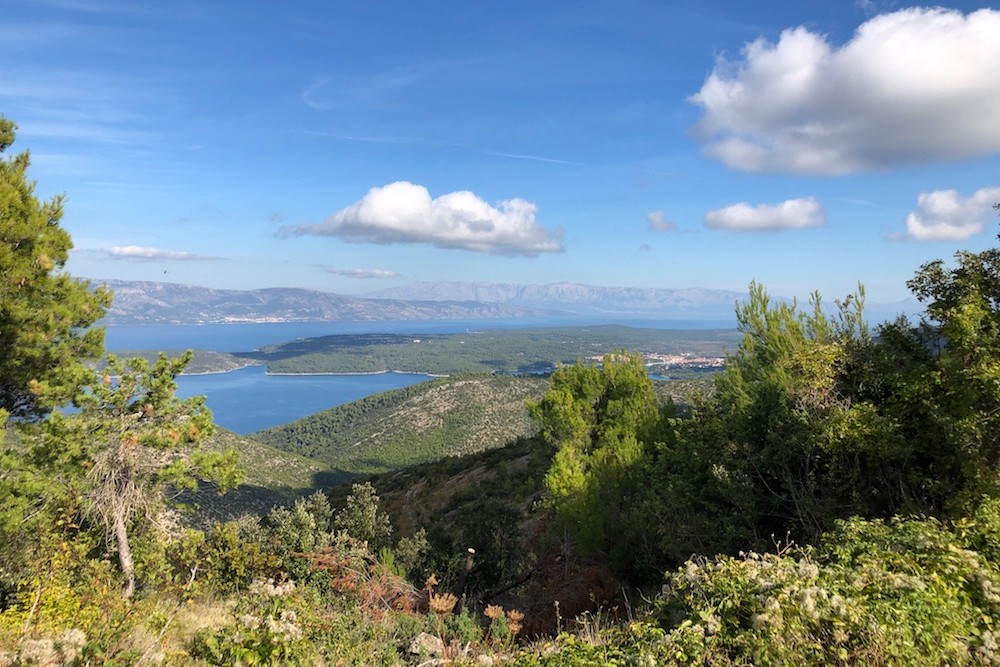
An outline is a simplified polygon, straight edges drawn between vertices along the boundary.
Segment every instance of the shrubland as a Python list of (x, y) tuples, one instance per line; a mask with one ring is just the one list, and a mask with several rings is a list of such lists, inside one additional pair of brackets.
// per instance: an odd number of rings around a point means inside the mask
[[(923, 319), (868, 326), (862, 289), (827, 315), (817, 294), (807, 308), (772, 300), (759, 284), (737, 312), (742, 341), (709, 391), (687, 399), (682, 411), (656, 391), (637, 355), (624, 351), (605, 356), (601, 364), (561, 366), (527, 407), (537, 430), (500, 448), (388, 473), (271, 509), (196, 528), (173, 499), (200, 481), (221, 492), (241, 480), (232, 450), (202, 447), (214, 426), (201, 400), (178, 401), (173, 379), (189, 359), (109, 360), (99, 373), (85, 363), (101, 355), (98, 320), (108, 296), (74, 281), (61, 270), (70, 239), (58, 228), (59, 201), (37, 202), (25, 175), (27, 154), (0, 162), (0, 234), (5, 281), (0, 319), (9, 346), (1, 348), (3, 451), (0, 455), (0, 665), (236, 664), (791, 665), (998, 664), (997, 624), (1000, 619), (1000, 423), (1000, 250), (959, 254), (953, 264), (931, 262), (908, 285), (926, 309)], [(13, 124), (0, 120), (0, 150), (13, 143)]]

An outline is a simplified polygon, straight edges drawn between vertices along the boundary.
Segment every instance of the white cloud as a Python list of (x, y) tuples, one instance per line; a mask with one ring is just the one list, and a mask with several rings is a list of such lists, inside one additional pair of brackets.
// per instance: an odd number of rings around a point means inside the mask
[(350, 278), (367, 279), (384, 279), (397, 277), (398, 274), (392, 271), (379, 269), (341, 269), (330, 267), (323, 267), (325, 272)]
[(918, 241), (960, 240), (982, 231), (991, 215), (993, 203), (1000, 202), (1000, 187), (980, 189), (967, 198), (961, 198), (956, 190), (941, 190), (919, 194), (917, 204), (917, 210), (909, 214), (905, 220), (906, 230), (906, 237)]
[(756, 172), (778, 171), (800, 173), (835, 174), (923, 161), (987, 155), (1000, 152), (1000, 87), (996, 83), (1000, 64), (1000, 11), (985, 8), (965, 16), (958, 10), (915, 8), (877, 16), (862, 24), (849, 42), (839, 47), (803, 27), (783, 31), (777, 45), (761, 39), (747, 45), (739, 63), (721, 60), (692, 101), (703, 107), (705, 113), (697, 128), (708, 153), (737, 169)]
[(371, 189), (363, 199), (341, 210), (321, 224), (282, 227), (281, 234), (287, 236), (310, 235), (336, 236), (351, 242), (365, 242), (381, 244), (406, 243), (423, 243), (443, 248), (462, 249), (508, 255), (535, 256), (542, 252), (562, 252), (561, 231), (549, 231), (537, 223), (535, 204), (516, 198), (499, 202), (494, 208), (470, 191), (454, 192), (432, 199), (426, 187), (402, 181)]
[(225, 259), (218, 257), (200, 255), (192, 253), (131, 245), (129, 246), (116, 246), (104, 251), (107, 256), (113, 259), (129, 261), (207, 261)]
[(648, 229), (656, 231), (671, 231), (677, 229), (677, 225), (673, 222), (666, 219), (665, 213), (661, 210), (657, 210), (649, 213), (645, 216), (648, 223)]
[(705, 223), (709, 228), (736, 231), (763, 231), (815, 227), (825, 224), (825, 213), (820, 203), (815, 198), (810, 197), (784, 201), (776, 205), (761, 204), (755, 207), (745, 203), (739, 203), (720, 209), (709, 211), (705, 216)]

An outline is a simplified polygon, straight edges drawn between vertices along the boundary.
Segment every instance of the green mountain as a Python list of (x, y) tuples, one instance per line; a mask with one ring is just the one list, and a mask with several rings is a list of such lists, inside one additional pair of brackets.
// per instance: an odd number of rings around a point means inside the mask
[(286, 425), (256, 432), (251, 437), (275, 448), (321, 461), (340, 472), (362, 474), (381, 472), (451, 456), (459, 456), (498, 447), (530, 430), (525, 399), (541, 396), (549, 382), (546, 378), (476, 375), (443, 378), (375, 395), (301, 419)]

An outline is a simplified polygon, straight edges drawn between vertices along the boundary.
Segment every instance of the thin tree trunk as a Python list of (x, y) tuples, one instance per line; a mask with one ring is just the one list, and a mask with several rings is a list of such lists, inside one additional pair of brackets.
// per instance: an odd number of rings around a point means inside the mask
[(134, 564), (131, 550), (128, 541), (127, 529), (124, 514), (120, 509), (114, 512), (113, 526), (120, 564), (121, 569), (125, 577), (126, 581), (125, 587), (123, 593), (124, 598), (129, 599), (133, 596), (135, 588), (135, 583)]

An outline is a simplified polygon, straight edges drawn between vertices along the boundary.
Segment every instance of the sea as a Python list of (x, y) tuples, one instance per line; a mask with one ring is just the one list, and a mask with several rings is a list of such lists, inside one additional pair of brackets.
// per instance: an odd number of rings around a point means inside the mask
[[(460, 333), (483, 330), (609, 324), (665, 329), (732, 328), (733, 322), (673, 320), (628, 320), (600, 321), (593, 318), (569, 319), (552, 319), (319, 322), (248, 323), (190, 325), (131, 325), (107, 326), (105, 345), (109, 351), (163, 350), (176, 351), (195, 349), (225, 352), (247, 352), (269, 344), (327, 335), (371, 333), (401, 333), (405, 334)], [(268, 375), (264, 366), (253, 366), (225, 373), (179, 376), (177, 380), (179, 397), (204, 395), (217, 425), (243, 435), (289, 422), (373, 394), (407, 386), (430, 379), (428, 375), (396, 373), (357, 375)]]

